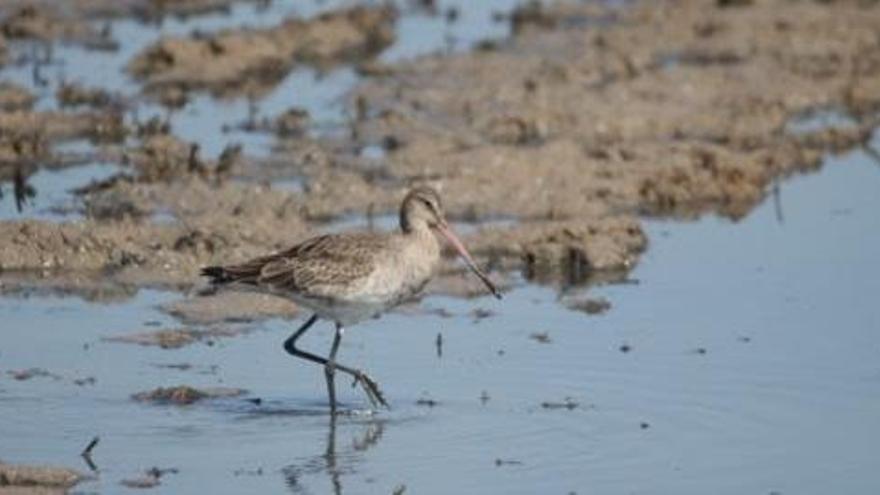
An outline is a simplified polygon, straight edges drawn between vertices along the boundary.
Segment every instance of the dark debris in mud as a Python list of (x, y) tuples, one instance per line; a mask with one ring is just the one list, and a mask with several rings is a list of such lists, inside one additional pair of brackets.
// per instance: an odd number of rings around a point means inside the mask
[(561, 409), (572, 410), (576, 409), (580, 407), (580, 403), (576, 402), (571, 397), (567, 397), (562, 401), (546, 401), (541, 403), (541, 408), (549, 410), (557, 410)]
[(261, 467), (259, 467), (254, 469), (242, 468), (237, 469), (233, 471), (233, 475), (237, 477), (240, 476), (263, 476), (265, 470)]
[(525, 464), (521, 461), (513, 459), (508, 459), (496, 458), (494, 462), (496, 467), (511, 466), (517, 466)]
[(469, 314), (474, 322), (478, 322), (479, 321), (490, 317), (495, 316), (495, 312), (489, 309), (483, 308), (474, 308)]
[(549, 332), (534, 332), (529, 335), (529, 338), (539, 343), (544, 344), (548, 344), (552, 342), (552, 338), (550, 336)]
[(439, 401), (429, 398), (420, 398), (414, 403), (418, 406), (427, 407), (432, 408), (440, 405)]
[(611, 302), (604, 298), (575, 298), (573, 299), (565, 299), (564, 304), (570, 309), (581, 311), (590, 315), (598, 315), (607, 312), (611, 307)]
[(7, 375), (16, 380), (21, 381), (25, 381), (34, 378), (50, 378), (56, 380), (60, 380), (62, 377), (43, 368), (32, 367), (32, 368), (17, 370), (11, 370), (7, 371)]

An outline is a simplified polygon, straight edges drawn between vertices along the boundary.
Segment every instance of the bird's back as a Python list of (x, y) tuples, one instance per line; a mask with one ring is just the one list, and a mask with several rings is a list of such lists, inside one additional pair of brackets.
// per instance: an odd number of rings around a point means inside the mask
[(210, 277), (213, 284), (239, 284), (264, 287), (273, 291), (286, 293), (295, 292), (305, 296), (324, 297), (337, 297), (359, 280), (369, 276), (390, 243), (390, 234), (360, 233), (332, 234), (314, 237), (283, 251), (253, 259), (240, 264), (220, 267), (209, 267), (203, 270), (203, 274)]

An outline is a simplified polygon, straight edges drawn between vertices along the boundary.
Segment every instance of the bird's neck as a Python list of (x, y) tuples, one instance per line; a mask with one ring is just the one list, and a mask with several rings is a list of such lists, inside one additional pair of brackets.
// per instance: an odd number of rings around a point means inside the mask
[(418, 246), (422, 249), (428, 251), (435, 251), (439, 252), (439, 241), (435, 232), (424, 222), (412, 223), (409, 229), (405, 230), (402, 234), (407, 241)]

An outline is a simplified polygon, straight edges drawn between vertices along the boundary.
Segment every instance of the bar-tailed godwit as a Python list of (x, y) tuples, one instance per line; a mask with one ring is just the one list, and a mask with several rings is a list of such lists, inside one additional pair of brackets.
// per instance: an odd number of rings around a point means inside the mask
[[(436, 233), (442, 235), (458, 252), (466, 264), (497, 298), (501, 297), (495, 286), (479, 268), (445, 219), (439, 196), (433, 188), (419, 187), (409, 192), (402, 202), (399, 218), (400, 230), (395, 232), (373, 233), (343, 233), (314, 237), (283, 251), (235, 265), (204, 267), (201, 274), (210, 278), (211, 285), (261, 291), (289, 298), (314, 313), (284, 343), (285, 350), (292, 355), (323, 365), (332, 415), (336, 413), (335, 370), (352, 375), (355, 385), (360, 384), (374, 407), (378, 405), (388, 406), (376, 382), (362, 371), (336, 362), (336, 356), (345, 327), (375, 316), (413, 297), (427, 284), (440, 260), (441, 248)], [(335, 335), (327, 358), (297, 348), (296, 341), (320, 318), (335, 322)]]

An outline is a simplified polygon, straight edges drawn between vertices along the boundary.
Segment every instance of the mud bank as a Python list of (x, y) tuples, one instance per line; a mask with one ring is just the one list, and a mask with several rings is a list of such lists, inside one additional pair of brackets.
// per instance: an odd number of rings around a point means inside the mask
[(0, 494), (6, 494), (10, 495), (17, 494), (25, 495), (52, 494), (62, 494), (67, 493), (69, 489), (85, 478), (82, 474), (70, 469), (58, 467), (21, 465), (7, 464), (0, 462)]
[[(880, 92), (880, 43), (876, 36), (880, 8), (856, 2), (751, 2), (730, 8), (713, 1), (637, 2), (620, 9), (573, 4), (550, 8), (529, 7), (510, 16), (515, 36), (501, 43), (485, 43), (474, 51), (387, 64), (361, 82), (351, 96), (345, 133), (278, 135), (269, 158), (244, 157), (232, 147), (220, 157), (202, 157), (197, 146), (174, 137), (173, 129), (134, 130), (119, 154), (123, 174), (80, 191), (85, 219), (77, 222), (7, 221), (0, 223), (0, 265), (3, 292), (56, 285), (88, 292), (113, 283), (126, 287), (154, 285), (186, 289), (196, 282), (198, 266), (222, 260), (237, 260), (271, 251), (332, 226), (331, 221), (353, 215), (390, 216), (411, 184), (429, 182), (441, 190), (451, 218), (478, 226), (466, 237), (477, 254), (501, 272), (520, 269), (536, 279), (575, 282), (604, 275), (622, 277), (648, 245), (638, 218), (647, 215), (694, 217), (710, 211), (737, 218), (750, 210), (778, 177), (819, 167), (824, 153), (862, 145), (876, 126)], [(228, 31), (188, 38), (161, 40), (132, 59), (127, 67), (148, 91), (253, 93), (254, 86), (271, 87), (297, 63), (362, 63), (393, 40), (394, 10), (357, 8), (329, 13), (308, 21), (290, 20), (270, 29)], [(848, 116), (847, 125), (793, 133), (789, 123), (815, 110), (832, 110)], [(96, 127), (84, 114), (62, 112), (89, 133)], [(293, 178), (302, 186), (291, 190), (272, 186), (278, 177)], [(433, 290), (467, 294), (467, 288), (435, 283)], [(6, 111), (0, 119), (28, 129), (14, 111)], [(363, 151), (380, 150), (378, 159)]]
[[(735, 8), (721, 8), (708, 1), (643, 2), (625, 9), (596, 12), (595, 5), (580, 11), (573, 6), (519, 16), (518, 35), (508, 42), (461, 56), (425, 58), (396, 66), (392, 75), (363, 84), (354, 97), (368, 108), (369, 116), (355, 124), (356, 134), (365, 142), (391, 139), (398, 144), (388, 157), (388, 173), (402, 179), (433, 178), (443, 183), (452, 202), (474, 209), (478, 216), (507, 214), (523, 217), (573, 218), (606, 215), (610, 212), (692, 215), (711, 210), (740, 217), (762, 198), (768, 182), (781, 175), (817, 166), (824, 149), (849, 147), (864, 141), (875, 124), (880, 91), (880, 68), (874, 27), (880, 19), (880, 10), (840, 2), (831, 7), (819, 3), (761, 2)], [(794, 136), (785, 131), (788, 120), (816, 107), (831, 107), (866, 118), (856, 126), (819, 135)]]
[(143, 80), (149, 91), (176, 91), (194, 89), (208, 89), (217, 94), (229, 94), (256, 93), (275, 86), (298, 62), (324, 66), (375, 54), (390, 44), (394, 38), (393, 23), (397, 13), (392, 7), (372, 8), (355, 7), (350, 9), (326, 14), (309, 21), (292, 19), (274, 28), (263, 30), (222, 32), (214, 35), (183, 39), (164, 39), (135, 57), (128, 66), (128, 72)]

